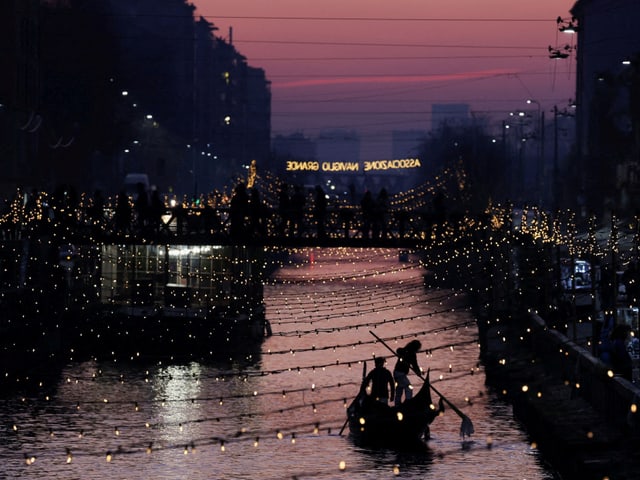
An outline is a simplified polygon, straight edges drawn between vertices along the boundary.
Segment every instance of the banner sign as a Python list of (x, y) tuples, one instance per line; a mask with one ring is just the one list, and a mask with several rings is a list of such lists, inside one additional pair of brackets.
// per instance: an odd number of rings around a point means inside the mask
[(414, 169), (421, 167), (420, 159), (416, 158), (408, 158), (404, 159), (382, 160), (355, 162), (329, 162), (307, 161), (286, 161), (286, 171), (306, 171), (315, 172), (319, 171), (326, 172), (362, 172)]

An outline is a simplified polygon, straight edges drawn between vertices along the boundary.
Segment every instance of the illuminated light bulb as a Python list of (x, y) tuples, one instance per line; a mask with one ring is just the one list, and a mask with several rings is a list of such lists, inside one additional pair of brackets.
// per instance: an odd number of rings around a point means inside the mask
[(339, 470), (344, 471), (346, 468), (346, 462), (343, 460), (339, 462)]
[(111, 462), (112, 460), (112, 456), (111, 452), (107, 452), (106, 456), (106, 460), (107, 462)]
[(256, 437), (256, 439), (254, 441), (253, 445), (256, 449), (259, 445), (259, 437)]
[(364, 425), (366, 422), (366, 421), (364, 417), (360, 417), (358, 421), (360, 425)]
[(277, 431), (276, 437), (280, 440), (283, 438), (283, 435), (281, 431)]
[(394, 475), (397, 476), (400, 474), (400, 468), (398, 464), (394, 464), (392, 470)]
[(404, 417), (403, 418), (403, 413), (399, 411), (398, 411), (396, 416), (398, 421), (402, 421)]
[(587, 438), (589, 439), (593, 439), (594, 437), (594, 433), (592, 431), (588, 431), (590, 432), (587, 432)]
[(117, 426), (116, 428), (115, 426), (114, 433), (117, 436), (121, 435), (120, 434), (120, 432)]
[(224, 445), (224, 440), (221, 440), (220, 443), (220, 448), (221, 452), (225, 452), (226, 450), (225, 443)]
[(296, 443), (296, 440), (295, 433), (292, 433), (291, 438), (291, 443), (294, 444)]
[(527, 392), (529, 388), (527, 385), (524, 385), (521, 387), (523, 392)]
[(637, 413), (637, 404), (633, 403), (632, 405), (631, 403), (630, 409), (631, 413)]
[(609, 378), (613, 378), (614, 376), (614, 372), (611, 370), (609, 370), (607, 371), (607, 375)]

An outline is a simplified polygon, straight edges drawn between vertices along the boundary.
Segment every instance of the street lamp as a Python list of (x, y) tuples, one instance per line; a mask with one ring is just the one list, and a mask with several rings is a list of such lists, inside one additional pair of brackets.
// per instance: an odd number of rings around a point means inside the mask
[(542, 184), (544, 164), (544, 112), (541, 111), (541, 105), (538, 101), (531, 99), (527, 99), (526, 104), (535, 104), (537, 108), (537, 129), (539, 133), (538, 138), (539, 142), (538, 149), (538, 163), (536, 171), (536, 182), (538, 193), (539, 203), (542, 203)]
[(554, 59), (565, 59), (569, 57), (573, 49), (574, 48), (570, 45), (567, 44), (562, 47), (558, 47), (554, 48), (550, 44), (548, 48), (549, 54), (549, 58)]
[[(515, 167), (512, 165), (511, 179), (512, 178), (511, 192), (514, 199), (518, 196), (517, 201), (521, 202), (525, 188), (524, 173), (524, 149), (527, 139), (524, 131), (525, 119), (527, 116), (526, 112), (522, 111), (518, 111), (514, 112), (510, 112), (508, 116), (513, 117), (513, 125), (516, 130), (513, 133), (518, 143), (514, 145), (516, 149), (517, 159), (515, 163)], [(510, 128), (510, 124), (505, 124), (503, 132), (506, 133), (506, 129)]]
[(579, 30), (576, 18), (572, 17), (570, 20), (566, 20), (559, 16), (557, 18), (558, 30), (563, 33), (570, 34), (576, 34)]
[[(553, 174), (554, 178), (553, 183), (553, 194), (554, 210), (558, 211), (560, 202), (560, 188), (559, 149), (559, 134), (558, 117), (573, 117), (574, 113), (566, 109), (559, 110), (557, 105), (554, 106), (552, 111), (554, 115), (554, 123), (553, 127), (554, 131), (553, 148)], [(581, 210), (580, 215), (585, 217), (586, 213), (583, 209), (583, 206), (581, 204)], [(571, 109), (575, 108), (575, 104), (571, 103), (570, 106)]]

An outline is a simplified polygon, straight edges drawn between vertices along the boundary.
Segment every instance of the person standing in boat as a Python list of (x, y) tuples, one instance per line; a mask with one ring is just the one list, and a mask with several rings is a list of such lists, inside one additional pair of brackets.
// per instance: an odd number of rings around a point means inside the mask
[(386, 405), (388, 405), (389, 401), (395, 398), (395, 384), (394, 379), (390, 371), (385, 366), (385, 357), (376, 357), (374, 361), (375, 363), (375, 367), (365, 378), (363, 385), (363, 389), (367, 389), (371, 384), (370, 391), (370, 396), (377, 401)]
[(408, 376), (410, 369), (417, 373), (422, 372), (417, 361), (417, 354), (421, 347), (421, 343), (417, 340), (412, 340), (405, 346), (397, 349), (397, 361), (394, 367), (393, 376), (396, 385), (394, 402), (396, 406), (401, 405), (403, 393), (406, 401), (413, 396), (412, 386)]

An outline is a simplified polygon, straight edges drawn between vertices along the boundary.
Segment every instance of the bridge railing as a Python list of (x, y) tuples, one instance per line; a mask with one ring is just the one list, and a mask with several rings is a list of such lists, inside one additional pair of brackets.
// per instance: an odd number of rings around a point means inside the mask
[(330, 206), (322, 218), (317, 218), (312, 210), (305, 211), (301, 217), (284, 216), (278, 209), (264, 207), (258, 212), (249, 209), (240, 226), (233, 224), (230, 207), (186, 206), (165, 209), (156, 217), (141, 218), (134, 213), (125, 221), (119, 220), (114, 208), (105, 208), (101, 215), (89, 215), (86, 211), (80, 210), (39, 216), (22, 222), (5, 222), (0, 225), (0, 239), (15, 239), (54, 235), (70, 243), (95, 240), (104, 241), (155, 241), (159, 240), (192, 242), (205, 240), (209, 242), (282, 244), (313, 243), (353, 244), (358, 243), (384, 244), (422, 242), (428, 241), (442, 225), (430, 212), (422, 210), (394, 210), (369, 218), (365, 217), (360, 207), (348, 205)]
[[(241, 230), (257, 239), (319, 239), (323, 236), (332, 239), (403, 239), (424, 240), (430, 237), (437, 225), (434, 215), (421, 210), (401, 211), (391, 211), (382, 217), (371, 219), (365, 219), (360, 208), (351, 206), (341, 206), (328, 209), (324, 218), (318, 219), (311, 213), (304, 214), (299, 220), (284, 217), (275, 209), (264, 209), (260, 218), (255, 218), (250, 214), (246, 217)], [(206, 212), (200, 208), (185, 208), (182, 216), (168, 213), (164, 215), (160, 230), (168, 234), (179, 236), (208, 233), (213, 235), (232, 236), (232, 224), (228, 207), (215, 209), (211, 212)]]

